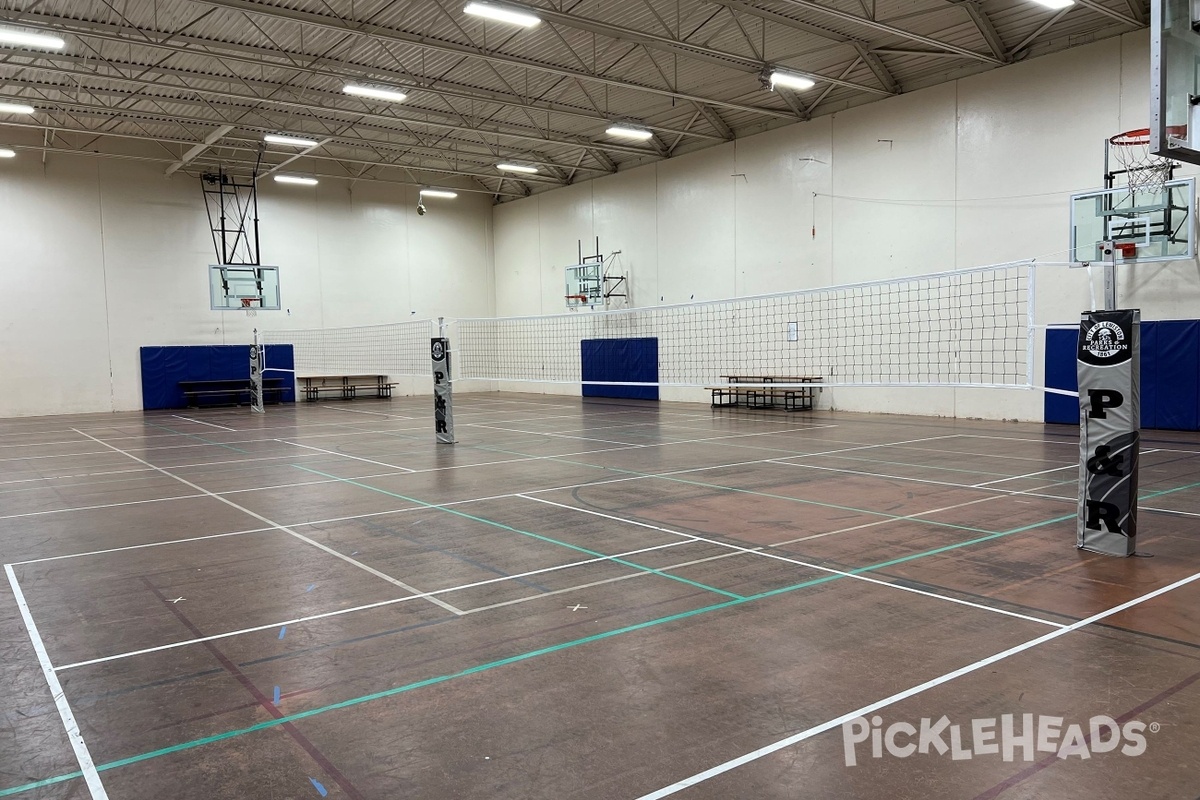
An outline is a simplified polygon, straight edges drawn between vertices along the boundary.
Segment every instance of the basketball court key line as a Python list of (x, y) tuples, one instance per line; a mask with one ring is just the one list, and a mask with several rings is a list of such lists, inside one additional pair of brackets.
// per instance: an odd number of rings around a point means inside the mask
[(870, 714), (914, 696), (1073, 632), (1191, 583), (1200, 578), (1199, 572), (1176, 582), (1114, 607), (958, 669), (842, 715), (838, 717), (696, 774), (654, 792), (642, 796), (636, 800), (659, 800), (800, 742), (841, 726), (850, 721)]
[[(732, 600), (600, 633), (481, 665), (458, 672), (355, 698), (247, 727), (167, 747), (100, 765), (96, 769), (101, 772), (252, 733), (289, 721), (293, 721), (383, 698), (478, 673), (502, 666), (593, 642), (765, 598), (841, 579), (841, 576), (831, 575), (792, 586), (766, 592), (739, 600)], [(853, 570), (859, 572), (883, 568), (1017, 533), (1074, 518), (1068, 515), (963, 542)], [(80, 773), (75, 772), (1, 790), (0, 798), (80, 777)], [(1070, 630), (1064, 627), (1052, 633), (1059, 634)]]
[[(723, 542), (706, 537), (681, 532), (660, 526), (628, 519), (588, 509), (581, 508), (527, 495), (518, 495), (525, 499), (622, 523), (650, 529), (677, 536), (683, 536), (745, 554), (781, 561), (814, 570), (928, 597), (1055, 627), (1066, 627), (1059, 623), (1010, 611), (876, 579), (779, 555), (760, 548), (750, 548)], [(886, 520), (882, 522), (893, 522), (898, 520)]]
[[(75, 431), (127, 457), (152, 468), (159, 472), (266, 524), (360, 569), (386, 581), (413, 594), (422, 594), (421, 591), (411, 586), (291, 529), (267, 518), (218, 494), (204, 488), (151, 463), (80, 431)], [(426, 597), (430, 602), (460, 617), (463, 612), (451, 605), (435, 597)]]

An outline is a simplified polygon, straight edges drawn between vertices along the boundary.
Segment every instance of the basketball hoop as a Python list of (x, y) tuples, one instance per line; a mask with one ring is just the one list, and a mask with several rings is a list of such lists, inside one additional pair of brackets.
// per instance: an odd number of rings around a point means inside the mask
[(579, 294), (577, 295), (566, 295), (565, 298), (569, 305), (574, 304), (582, 305), (587, 303), (588, 299), (586, 295)]
[[(1129, 190), (1135, 192), (1161, 193), (1174, 165), (1174, 161), (1150, 153), (1150, 128), (1142, 128), (1128, 131), (1109, 138), (1110, 151), (1120, 170), (1124, 172)], [(1187, 139), (1187, 125), (1167, 127), (1166, 131), (1169, 139)]]

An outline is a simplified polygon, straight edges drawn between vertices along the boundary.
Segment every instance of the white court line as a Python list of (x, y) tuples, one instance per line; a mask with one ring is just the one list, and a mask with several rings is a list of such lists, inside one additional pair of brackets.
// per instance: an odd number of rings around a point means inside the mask
[(977, 661), (973, 663), (849, 712), (838, 717), (693, 775), (661, 789), (642, 796), (637, 800), (659, 800), (810, 738), (919, 694), (1073, 632), (1191, 583), (1200, 578), (1200, 572), (1188, 577), (1092, 616)]
[(271, 531), (275, 528), (256, 528), (251, 529), (192, 537), (181, 539), (169, 540), (83, 552), (12, 562), (12, 566), (17, 566), (61, 560), (109, 554), (131, 550), (192, 542)]
[(238, 432), (237, 429), (198, 420), (183, 416), (182, 415), (172, 414), (171, 416), (179, 419), (228, 431), (234, 432)]
[(6, 574), (25, 626), (29, 635), (44, 676), (50, 690), (89, 791), (93, 800), (107, 800), (107, 794), (64, 692), (46, 652), (43, 642), (11, 565), (5, 565)]
[(358, 409), (349, 409), (325, 405), (321, 405), (322, 408), (349, 413), (355, 413), (369, 415), (375, 415), (390, 418), (413, 420), (415, 417), (393, 414), (388, 414), (381, 412), (375, 412)]
[(349, 454), (337, 452), (311, 446), (288, 441), (281, 439), (276, 439), (275, 441), (294, 446), (303, 448), (338, 457), (346, 458), (385, 467), (407, 473), (411, 473), (417, 471), (412, 469), (396, 465)]
[(203, 497), (202, 493), (192, 495), (176, 496), (143, 500), (128, 501), (82, 507), (72, 507), (0, 516), (0, 520), (23, 518), (71, 512), (95, 510), (145, 504)]
[[(206, 495), (255, 518), (269, 526), (286, 533), (362, 570), (367, 572), (411, 593), (420, 594), (419, 590), (395, 578), (377, 570), (338, 551), (271, 520), (262, 515), (159, 467), (154, 465), (103, 441), (77, 430), (81, 434), (127, 457), (144, 464)], [(463, 612), (447, 603), (431, 596), (429, 601), (461, 617)]]
[(690, 537), (695, 540), (737, 551), (741, 553), (785, 562), (822, 572), (941, 600), (961, 605), (1017, 618), (1028, 621), (1061, 628), (1066, 626), (1059, 623), (927, 591), (868, 577), (861, 574), (830, 568), (764, 551), (760, 548), (749, 548), (731, 544), (712, 539), (620, 517), (525, 495), (518, 495), (526, 499), (623, 523), (650, 529), (673, 535)]
[[(676, 470), (661, 473), (626, 476), (604, 480), (579, 483), (515, 492), (437, 503), (442, 507), (513, 498), (521, 494), (532, 495), (580, 488), (597, 487), (617, 483), (651, 479), (720, 469), (769, 463), (798, 467), (827, 470), (837, 472), (842, 470), (791, 463), (774, 459), (758, 459)], [(422, 507), (389, 510), (302, 522), (288, 523), (292, 527), (303, 527), (351, 521), (366, 518), (426, 510)], [(194, 541), (243, 533), (250, 533), (277, 529), (272, 527), (229, 533), (223, 533), (186, 539), (135, 545), (113, 549), (103, 552), (117, 552), (130, 549), (173, 544), (177, 542)], [(229, 491), (223, 494), (235, 494), (269, 489), (342, 482), (349, 480), (336, 478), (295, 484)], [(27, 560), (19, 563), (23, 564), (80, 557), (92, 554), (85, 552)], [(375, 475), (360, 476), (351, 480), (359, 481), (402, 473), (384, 473)], [(1020, 494), (1025, 495), (1030, 493), (996, 489), (987, 489), (1000, 495)], [(890, 446), (890, 443), (850, 448), (856, 450), (872, 447)], [(628, 448), (614, 448), (587, 452), (609, 452)], [(540, 456), (533, 459), (560, 458), (565, 456)], [(873, 477), (891, 477), (864, 473), (853, 473)], [(881, 521), (887, 522), (910, 517), (896, 517)], [(957, 484), (941, 484), (961, 488), (967, 488)], [(509, 463), (505, 462), (487, 462), (487, 464)]]
[[(167, 644), (68, 664), (53, 669), (57, 672), (188, 646), (195, 644), (266, 630), (278, 629), (286, 625), (293, 625), (388, 606), (419, 599), (429, 599), (441, 595), (492, 584), (524, 578), (586, 565), (684, 545), (688, 541), (677, 541), (602, 557), (598, 557), (457, 586), (316, 614)], [(636, 572), (627, 577), (637, 577), (654, 574), (649, 572)], [(474, 612), (464, 611), (459, 616)], [(545, 596), (544, 592), (533, 597)]]

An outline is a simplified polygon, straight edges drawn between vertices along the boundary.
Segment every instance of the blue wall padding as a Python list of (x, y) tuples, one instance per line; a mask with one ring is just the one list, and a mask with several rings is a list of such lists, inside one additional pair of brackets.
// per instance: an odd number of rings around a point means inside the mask
[(1180, 430), (1200, 430), (1200, 403), (1197, 399), (1200, 394), (1200, 321), (1155, 322), (1157, 329), (1157, 386), (1155, 427)]
[[(203, 345), (199, 346), (152, 346), (140, 348), (143, 406), (144, 410), (186, 408), (187, 402), (179, 385), (179, 381), (249, 379), (249, 345)], [(266, 378), (285, 378), (285, 385), (281, 398), (283, 402), (294, 402), (294, 380), (291, 372), (270, 372), (272, 368), (292, 370), (294, 366), (293, 346), (281, 344), (267, 347)]]
[[(594, 381), (656, 383), (658, 379), (658, 339), (654, 337), (641, 338), (591, 339), (581, 340), (582, 381)], [(659, 400), (658, 386), (626, 386), (592, 385), (584, 383), (581, 394), (586, 397), (602, 397)]]
[[(1077, 382), (1076, 353), (1078, 334), (1078, 329), (1046, 329), (1045, 387), (1075, 391), (1079, 388)], [(1047, 423), (1079, 424), (1078, 398), (1046, 392), (1044, 396), (1044, 418)]]
[[(1141, 323), (1141, 427), (1146, 428), (1185, 430), (1200, 430), (1200, 320), (1181, 321), (1153, 321)], [(1046, 340), (1046, 387), (1076, 390), (1076, 353), (1078, 333), (1076, 329), (1049, 329)], [(1078, 402), (1075, 398), (1053, 395), (1045, 394), (1045, 422), (1078, 424)]]

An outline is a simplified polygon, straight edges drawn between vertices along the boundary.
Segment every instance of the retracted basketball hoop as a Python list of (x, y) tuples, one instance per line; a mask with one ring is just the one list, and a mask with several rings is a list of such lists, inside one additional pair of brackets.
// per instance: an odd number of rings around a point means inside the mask
[[(1174, 161), (1150, 153), (1150, 128), (1139, 128), (1115, 135), (1109, 139), (1110, 153), (1118, 168), (1114, 173), (1120, 172), (1125, 175), (1128, 188), (1132, 192), (1160, 193), (1171, 176)], [(1166, 128), (1169, 139), (1187, 140), (1187, 125), (1177, 125)]]

